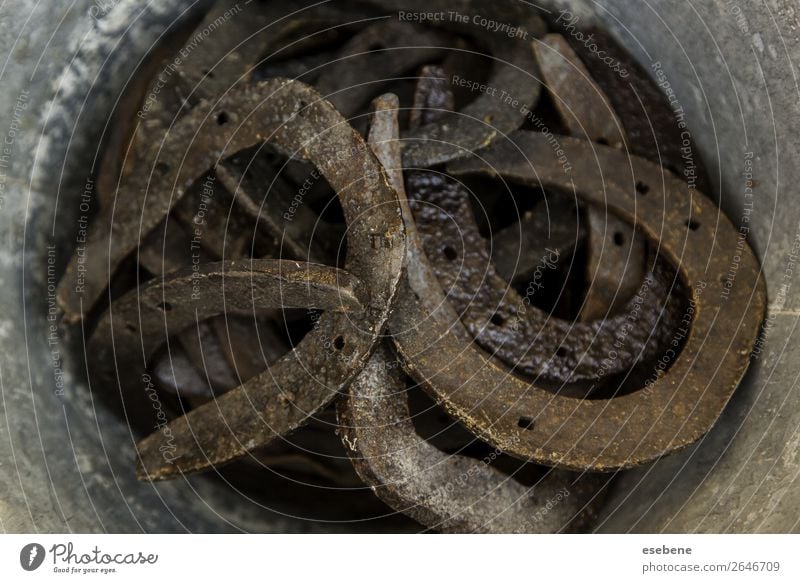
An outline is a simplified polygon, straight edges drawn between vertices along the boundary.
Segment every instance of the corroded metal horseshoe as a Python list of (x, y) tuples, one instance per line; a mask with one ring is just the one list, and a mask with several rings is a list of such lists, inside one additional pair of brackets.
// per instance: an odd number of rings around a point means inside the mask
[[(422, 262), (410, 263), (407, 284), (402, 287), (391, 324), (399, 350), (415, 380), (426, 384), (448, 411), (486, 441), (522, 459), (565, 468), (610, 471), (642, 464), (695, 442), (712, 426), (747, 368), (749, 354), (764, 315), (765, 287), (755, 256), (730, 223), (707, 198), (689, 190), (686, 184), (656, 165), (608, 148), (564, 137), (561, 144), (574, 169), (567, 176), (559, 165), (540, 163), (555, 156), (545, 135), (520, 131), (482, 153), (482, 162), (471, 160), (452, 163), (447, 172), (456, 175), (481, 173), (544, 187), (573, 188), (584, 200), (607, 204), (619, 216), (638, 225), (660, 248), (692, 293), (690, 328), (678, 358), (666, 372), (653, 377), (642, 390), (606, 400), (583, 400), (553, 394), (499, 369), (457, 333), (458, 315), (447, 303)], [(738, 264), (736, 283), (724, 282), (732, 260)], [(627, 168), (626, 176), (607, 177), (603, 168)], [(638, 181), (650, 187), (644, 198), (633, 187)]]
[[(575, 323), (556, 318), (532, 304), (531, 299), (535, 292), (536, 277), (524, 296), (499, 275), (489, 256), (493, 253), (479, 231), (470, 201), (470, 194), (461, 184), (436, 171), (415, 171), (407, 173), (408, 192), (423, 247), (439, 282), (447, 292), (448, 300), (458, 312), (462, 322), (481, 347), (516, 373), (534, 379), (559, 383), (589, 381), (584, 391), (591, 393), (599, 388), (593, 381), (629, 370), (637, 363), (662, 353), (681, 317), (681, 287), (675, 284), (674, 271), (663, 261), (656, 264), (654, 274), (640, 285), (639, 293), (627, 303), (628, 310), (603, 320)], [(559, 250), (543, 245), (535, 249), (541, 270), (552, 268), (561, 258)], [(630, 321), (633, 325), (616, 347), (617, 358), (607, 360), (608, 348), (616, 343), (619, 329)], [(539, 219), (540, 225), (547, 232), (551, 221), (542, 208), (536, 208), (544, 217)], [(575, 226), (572, 233), (572, 245), (576, 247), (583, 235)], [(503, 259), (507, 270), (514, 272), (513, 257)], [(560, 209), (565, 201), (552, 201), (547, 208)], [(435, 88), (435, 73), (424, 84)], [(633, 310), (638, 315), (634, 320), (627, 317)], [(603, 362), (603, 375), (597, 374)]]
[[(169, 160), (181, 159), (175, 150), (185, 149), (185, 165), (165, 171), (165, 183), (171, 185), (177, 175), (188, 181), (191, 169), (199, 174), (213, 166), (220, 157), (266, 140), (316, 165), (340, 198), (347, 223), (348, 253), (344, 269), (361, 284), (345, 285), (345, 289), (363, 286), (366, 295), (359, 296), (366, 308), (348, 313), (324, 313), (297, 347), (262, 374), (210, 403), (168, 424), (173, 447), (170, 461), (162, 457), (163, 430), (141, 441), (139, 477), (164, 479), (229, 461), (269, 441), (276, 435), (292, 429), (329, 402), (364, 366), (389, 314), (389, 308), (398, 285), (405, 252), (405, 235), (396, 192), (392, 189), (381, 166), (362, 139), (318, 92), (298, 82), (272, 80), (229, 93), (212, 111), (241, 111), (245, 117), (236, 130), (209, 118), (210, 109), (194, 111), (181, 120), (190, 128), (204, 127), (202, 144), (179, 142), (167, 136)], [(191, 306), (193, 278), (182, 274), (147, 288), (148, 293), (168, 295), (150, 309), (160, 310), (167, 322), (174, 312), (178, 317), (175, 333), (200, 306)], [(93, 346), (108, 353), (118, 332), (114, 322), (114, 303), (98, 327)], [(322, 271), (317, 278), (301, 278), (300, 285), (313, 290), (318, 283), (323, 291), (336, 284), (342, 273)], [(123, 256), (135, 242), (135, 233), (124, 232), (112, 251), (112, 257)], [(142, 216), (153, 221), (167, 212), (170, 201), (158, 201), (162, 204), (144, 209)], [(289, 298), (270, 296), (257, 305), (285, 306)], [(203, 292), (212, 312), (198, 311), (198, 319), (219, 309), (219, 303), (209, 301), (215, 291)], [(206, 425), (226, 429), (223, 435), (193, 431)], [(222, 276), (200, 280), (200, 285), (225, 285)], [(315, 267), (300, 262), (296, 269), (301, 273), (314, 273)], [(122, 304), (123, 313), (131, 314), (126, 307), (137, 299), (134, 291)], [(189, 311), (166, 309), (182, 301), (189, 302)], [(300, 294), (299, 304), (311, 308), (315, 302)], [(254, 295), (239, 299), (252, 307)], [(130, 387), (127, 370), (119, 382)], [(120, 333), (138, 334), (138, 328)], [(328, 300), (326, 308), (337, 304)], [(234, 301), (225, 294), (223, 301)]]
[[(459, 455), (447, 455), (417, 435), (408, 407), (406, 394), (407, 388), (394, 356), (386, 346), (381, 346), (338, 403), (339, 426), (345, 446), (360, 476), (384, 502), (432, 529), (448, 532), (550, 532), (578, 530), (585, 526), (597, 501), (602, 484), (598, 476), (580, 476), (557, 470), (548, 471), (533, 487), (527, 487), (489, 465), (501, 452), (493, 452), (482, 461)], [(397, 120), (398, 101), (395, 96), (384, 96), (374, 101), (369, 141), (402, 197), (403, 188)], [(554, 511), (542, 512), (548, 504), (554, 505)], [(414, 219), (408, 214), (405, 219), (411, 225)]]

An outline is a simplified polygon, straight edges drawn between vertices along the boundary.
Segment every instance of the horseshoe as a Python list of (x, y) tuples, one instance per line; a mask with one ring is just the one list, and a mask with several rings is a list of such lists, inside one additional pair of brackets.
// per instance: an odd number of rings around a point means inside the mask
[[(585, 200), (609, 205), (619, 216), (638, 225), (677, 269), (691, 293), (691, 325), (677, 359), (665, 373), (649, 379), (642, 390), (605, 400), (586, 400), (557, 395), (500, 370), (457, 332), (458, 315), (448, 304), (421, 258), (411, 263), (390, 324), (399, 351), (414, 379), (428, 386), (438, 402), (482, 439), (518, 458), (567, 469), (609, 471), (636, 466), (692, 444), (712, 427), (743, 375), (765, 311), (765, 285), (752, 250), (710, 200), (689, 190), (685, 183), (658, 166), (608, 148), (565, 137), (561, 144), (574, 169), (567, 176), (559, 165), (542, 163), (554, 155), (545, 135), (532, 132), (516, 132), (508, 142), (498, 143), (482, 153), (483, 163), (468, 160), (451, 163), (447, 171), (456, 176), (479, 173), (538, 186), (574, 188)], [(732, 260), (738, 264), (736, 282), (724, 281)], [(626, 168), (625, 175), (603, 176), (602, 168)], [(647, 196), (640, 196), (633, 187), (638, 181), (650, 187)]]
[[(532, 487), (526, 487), (488, 464), (500, 453), (494, 452), (481, 461), (458, 455), (447, 455), (417, 435), (409, 411), (406, 394), (407, 388), (394, 357), (387, 346), (382, 344), (336, 406), (344, 445), (358, 473), (378, 497), (393, 508), (410, 516), (427, 527), (443, 532), (554, 532), (564, 530), (579, 530), (586, 525), (595, 503), (595, 492), (600, 489), (598, 476), (579, 477), (557, 470), (550, 471)], [(369, 142), (386, 169), (401, 197), (403, 193), (397, 114), (399, 102), (396, 96), (388, 95), (375, 99), (370, 125)], [(407, 222), (413, 224), (411, 214), (405, 214)], [(555, 510), (542, 512), (549, 503)], [(418, 114), (424, 115), (425, 108), (419, 107)]]
[[(589, 239), (586, 251), (586, 280), (589, 284), (580, 313), (581, 320), (601, 319), (620, 312), (622, 307), (635, 295), (644, 279), (647, 255), (646, 240), (626, 223), (615, 216), (607, 213), (600, 207), (588, 207), (586, 211)], [(547, 90), (551, 96), (559, 116), (571, 135), (620, 149), (626, 149), (626, 136), (621, 123), (612, 109), (606, 96), (593, 80), (591, 74), (560, 34), (547, 34), (534, 47)]]
[[(641, 360), (646, 360), (662, 353), (680, 319), (680, 293), (669, 294), (674, 284), (674, 274), (664, 262), (656, 263), (654, 274), (643, 284), (640, 293), (628, 303), (628, 310), (605, 320), (585, 323), (574, 323), (552, 317), (529, 301), (535, 292), (536, 276), (523, 297), (497, 274), (497, 269), (490, 259), (494, 252), (489, 250), (477, 227), (468, 193), (462, 185), (436, 172), (408, 172), (409, 196), (423, 247), (437, 278), (470, 334), (483, 349), (520, 375), (559, 384), (587, 381), (587, 386), (576, 390), (592, 393), (598, 389), (598, 367), (607, 360), (608, 346), (614, 345), (620, 328), (627, 325), (629, 312), (634, 311), (639, 315), (621, 345), (616, 347), (618, 357), (604, 364), (604, 377), (626, 372)], [(554, 268), (560, 257), (557, 244), (552, 252), (545, 252), (546, 244), (533, 251), (541, 257), (534, 269), (544, 270)], [(584, 234), (572, 226), (571, 240), (574, 247)], [(550, 232), (550, 217), (546, 215), (539, 219), (544, 233)], [(548, 208), (563, 209), (567, 201), (546, 201)], [(508, 263), (514, 259), (506, 257), (502, 264), (509, 270)], [(519, 232), (521, 226), (507, 228)], [(557, 239), (559, 228), (553, 228)]]
[[(399, 282), (405, 251), (405, 235), (396, 195), (379, 163), (358, 134), (346, 122), (316, 91), (296, 81), (272, 80), (231, 92), (217, 106), (195, 110), (182, 119), (186, 128), (205, 127), (197, 142), (181, 141), (175, 131), (166, 138), (168, 159), (180, 159), (175, 150), (186, 151), (183, 167), (166, 169), (159, 184), (178, 184), (173, 201), (184, 191), (182, 185), (214, 165), (227, 152), (235, 152), (266, 140), (316, 165), (339, 196), (348, 226), (346, 272), (362, 283), (368, 303), (364, 309), (346, 313), (324, 313), (298, 346), (263, 373), (217, 399), (169, 423), (171, 459), (165, 461), (159, 448), (163, 445), (163, 429), (140, 442), (138, 477), (154, 480), (165, 479), (228, 462), (264, 444), (277, 435), (293, 429), (325, 405), (359, 372), (366, 362), (385, 323)], [(106, 352), (99, 360), (108, 360), (116, 333), (138, 334), (139, 330), (118, 330), (113, 321), (114, 303), (93, 336), (93, 347)], [(179, 281), (171, 278), (147, 291), (160, 289), (165, 296), (160, 302), (178, 306), (192, 283), (184, 273)], [(112, 249), (111, 260), (126, 255), (136, 243), (136, 234), (125, 230)], [(209, 114), (213, 111), (243, 112), (238, 129), (218, 124)], [(170, 200), (142, 209), (143, 220), (155, 221), (169, 211)], [(289, 299), (274, 294), (258, 305), (279, 307)], [(328, 271), (323, 279), (330, 287), (344, 274)], [(219, 309), (219, 301), (213, 302), (217, 288), (207, 298), (210, 312)], [(224, 436), (197, 429), (206, 427), (227, 428)], [(301, 279), (297, 285), (314, 287), (321, 279)], [(300, 262), (299, 273), (314, 273), (315, 267)], [(125, 396), (130, 390), (129, 378), (118, 379)], [(168, 310), (167, 323), (171, 317), (185, 316), (184, 310)], [(220, 274), (200, 281), (207, 285), (223, 278)], [(234, 301), (225, 294), (222, 301)], [(316, 300), (305, 303), (312, 308)], [(326, 307), (336, 304), (328, 299)], [(201, 309), (189, 303), (189, 309)]]

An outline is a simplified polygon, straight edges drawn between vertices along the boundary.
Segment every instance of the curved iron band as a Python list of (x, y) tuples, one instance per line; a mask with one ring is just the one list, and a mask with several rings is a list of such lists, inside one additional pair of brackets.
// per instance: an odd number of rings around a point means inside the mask
[[(143, 235), (157, 226), (183, 197), (194, 180), (226, 157), (251, 146), (267, 141), (280, 145), (292, 144), (301, 156), (314, 156), (327, 180), (338, 179), (341, 188), (357, 188), (351, 184), (361, 165), (371, 172), (377, 172), (377, 162), (366, 154), (366, 144), (338, 126), (346, 123), (330, 105), (326, 105), (313, 89), (300, 83), (274, 79), (232, 91), (216, 102), (206, 102), (179, 120), (161, 143), (154, 143), (146, 159), (153, 161), (149, 171), (137, 174), (121, 189), (116, 208), (106, 209), (92, 224), (83, 254), (73, 256), (59, 285), (58, 297), (66, 323), (74, 323), (97, 302), (121, 262), (137, 248)], [(244, 112), (238, 124), (220, 121), (219, 114), (228, 111)], [(357, 196), (351, 193), (345, 197), (353, 199), (343, 211), (352, 215), (357, 212)], [(337, 134), (342, 137), (330, 140), (332, 145), (341, 146), (341, 150), (331, 149), (325, 140)], [(330, 120), (330, 124), (323, 127), (315, 126), (317, 117)], [(306, 136), (315, 136), (319, 130), (325, 131), (324, 136), (305, 143)]]
[[(409, 264), (409, 278), (400, 293), (390, 328), (403, 331), (394, 338), (413, 378), (427, 385), (439, 402), (484, 440), (516, 457), (558, 467), (607, 471), (636, 466), (692, 444), (712, 427), (745, 372), (765, 309), (765, 285), (755, 256), (730, 222), (706, 197), (690, 192), (687, 185), (658, 166), (610, 149), (567, 138), (561, 144), (574, 170), (568, 174), (548, 163), (541, 169), (530, 160), (546, 160), (554, 154), (544, 134), (517, 131), (510, 139), (483, 152), (484, 163), (471, 160), (453, 163), (448, 171), (457, 175), (482, 173), (543, 187), (575, 188), (586, 200), (613, 207), (615, 213), (642, 228), (676, 267), (692, 291), (694, 315), (682, 352), (669, 370), (644, 390), (606, 400), (581, 400), (551, 394), (500, 370), (457, 334), (458, 315), (448, 306), (424, 269), (417, 269), (424, 259)], [(612, 167), (631, 170), (625, 179), (603, 176), (601, 169)], [(643, 181), (652, 188), (648, 197), (635, 197), (634, 181)], [(724, 283), (731, 261), (737, 261), (738, 269), (735, 284)]]
[[(351, 460), (359, 475), (378, 497), (394, 509), (412, 517), (426, 527), (442, 532), (529, 533), (546, 533), (580, 530), (585, 524), (593, 496), (600, 487), (596, 475), (582, 477), (558, 470), (549, 471), (533, 488), (523, 485), (489, 465), (493, 454), (482, 460), (444, 453), (417, 435), (408, 407), (406, 386), (393, 354), (386, 346), (380, 346), (364, 370), (350, 386), (344, 398), (336, 402), (342, 437)], [(551, 511), (541, 512), (549, 503), (554, 504)]]
[[(234, 86), (249, 83), (256, 59), (266, 54), (285, 52), (286, 47), (278, 48), (291, 34), (307, 28), (311, 30), (340, 25), (355, 16), (349, 7), (320, 5), (291, 16), (276, 3), (262, 4), (251, 3), (241, 11), (233, 12), (224, 3), (211, 8), (198, 25), (196, 17), (155, 49), (154, 55), (148, 59), (141, 76), (136, 76), (124, 95), (112, 125), (109, 140), (97, 178), (100, 207), (104, 211), (113, 205), (119, 181), (126, 183), (134, 172), (150, 162), (146, 155), (155, 135), (160, 140), (170, 132), (179, 118), (189, 113), (196, 105), (220, 98)], [(234, 224), (253, 219), (274, 236), (272, 225), (245, 188), (232, 189), (230, 180), (224, 185), (239, 203), (228, 209), (220, 209), (221, 203), (215, 199), (206, 212), (207, 219), (216, 212), (227, 220), (230, 209), (230, 219)], [(198, 234), (202, 244), (217, 257), (236, 255), (236, 248), (252, 239), (251, 228), (244, 228), (224, 239), (215, 234)], [(295, 225), (303, 224), (312, 213), (301, 205), (287, 231), (297, 231)], [(193, 32), (210, 28), (214, 30), (213, 39), (198, 44)], [(167, 59), (172, 72), (166, 80), (156, 75), (163, 70)], [(193, 229), (210, 230), (209, 225), (181, 220)], [(193, 59), (174, 62), (174, 54), (191, 52)], [(181, 228), (173, 217), (169, 217), (171, 231)], [(216, 170), (230, 172), (223, 160)], [(297, 238), (289, 236), (287, 242), (291, 248)], [(225, 27), (217, 27), (220, 18), (225, 18)], [(149, 261), (147, 268), (159, 265), (157, 261)], [(144, 99), (148, 95), (158, 95), (158, 99)], [(187, 204), (177, 206), (178, 215)], [(281, 204), (275, 200), (269, 200), (273, 204)], [(188, 35), (189, 44), (184, 44)]]
[[(338, 194), (348, 227), (348, 253), (344, 268), (362, 283), (371, 303), (363, 313), (324, 313), (297, 347), (265, 372), (214, 401), (168, 424), (172, 447), (171, 460), (165, 460), (159, 448), (163, 443), (163, 430), (141, 441), (139, 477), (164, 479), (227, 462), (292, 429), (329, 402), (363, 368), (388, 318), (389, 308), (399, 285), (405, 253), (405, 233), (396, 192), (392, 189), (380, 164), (361, 138), (335, 109), (310, 87), (293, 81), (272, 80), (231, 93), (215, 107), (193, 112), (179, 122), (190, 128), (204, 127), (202, 137), (190, 143), (177, 140), (181, 132), (174, 132), (166, 138), (168, 160), (187, 160), (179, 169), (172, 168), (159, 184), (170, 185), (178, 181), (176, 197), (184, 191), (181, 186), (214, 165), (224, 155), (267, 141), (314, 163)], [(248, 115), (235, 130), (208, 120), (208, 112), (231, 107)], [(158, 200), (158, 204), (149, 203), (142, 211), (143, 218), (154, 224), (168, 212), (171, 201)], [(127, 254), (136, 244), (136, 234), (127, 229), (112, 251), (114, 259)], [(196, 430), (207, 427), (228, 428), (227, 434)], [(282, 393), (295, 396), (282, 404), (273, 397)], [(326, 347), (340, 337), (343, 349)], [(167, 196), (168, 190), (155, 189), (155, 195)]]
[[(608, 376), (628, 371), (638, 362), (661, 354), (681, 316), (682, 306), (669, 294), (675, 275), (662, 260), (656, 264), (655, 276), (637, 284), (640, 294), (628, 304), (628, 311), (602, 321), (573, 323), (553, 317), (530, 302), (531, 283), (524, 298), (499, 275), (477, 225), (468, 190), (453, 179), (431, 171), (413, 171), (406, 174), (418, 233), (439, 282), (447, 291), (447, 299), (459, 313), (461, 320), (480, 346), (515, 372), (535, 381), (543, 380), (562, 384), (577, 381), (588, 381), (593, 384), (579, 390), (595, 392)], [(425, 108), (425, 93), (436, 98), (438, 77), (420, 81), (417, 101)], [(546, 238), (552, 218), (540, 210), (537, 214), (539, 224), (527, 223), (526, 228), (538, 228), (539, 241)], [(546, 264), (551, 253), (545, 250), (547, 243), (525, 251), (539, 257), (538, 268)], [(617, 343), (614, 360), (607, 358), (610, 346), (614, 344), (623, 325), (627, 328), (624, 340)], [(568, 197), (563, 196), (550, 201), (548, 208), (551, 212), (561, 207)], [(572, 233), (573, 249), (582, 235), (578, 222)], [(511, 231), (522, 229), (522, 224), (506, 228)], [(637, 315), (628, 326), (628, 313)]]
[[(578, 381), (600, 381), (611, 375), (628, 371), (640, 361), (659, 355), (672, 338), (674, 326), (681, 319), (679, 300), (669, 297), (674, 275), (662, 261), (657, 262), (653, 274), (640, 284), (638, 294), (628, 302), (623, 311), (604, 320), (585, 322), (572, 322), (554, 317), (532, 303), (528, 294), (524, 297), (498, 275), (485, 240), (481, 235), (474, 216), (469, 193), (462, 185), (447, 177), (429, 172), (419, 171), (408, 175), (408, 187), (417, 225), (426, 254), (441, 286), (447, 290), (447, 298), (460, 315), (461, 320), (480, 346), (515, 372), (531, 378), (560, 384)], [(613, 345), (624, 325), (628, 330), (623, 341), (618, 343), (615, 359), (608, 359), (609, 346)], [(548, 253), (540, 248), (541, 257), (548, 258)], [(445, 254), (447, 250), (456, 256), (455, 260)], [(634, 313), (637, 317), (629, 321), (628, 315)], [(597, 372), (602, 363), (602, 376)]]

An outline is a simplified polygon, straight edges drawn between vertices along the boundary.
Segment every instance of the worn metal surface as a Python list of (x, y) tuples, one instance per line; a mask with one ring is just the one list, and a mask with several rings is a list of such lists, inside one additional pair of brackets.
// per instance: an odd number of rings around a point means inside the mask
[[(140, 443), (140, 476), (158, 480), (222, 463), (244, 454), (297, 425), (327, 403), (364, 365), (382, 328), (398, 283), (405, 250), (405, 237), (395, 191), (389, 186), (385, 173), (362, 139), (321, 96), (309, 87), (296, 82), (275, 79), (233, 92), (215, 109), (243, 116), (237, 132), (213, 121), (203, 133), (201, 144), (182, 145), (179, 158), (186, 160), (180, 175), (190, 180), (189, 168), (198, 174), (214, 164), (225, 147), (232, 153), (266, 139), (315, 164), (340, 197), (348, 226), (348, 256), (344, 267), (363, 282), (369, 296), (369, 307), (361, 312), (347, 315), (323, 314), (303, 341), (269, 370), (210, 404), (198, 408), (169, 424), (170, 442), (176, 447), (167, 463), (162, 455), (163, 429)], [(194, 131), (208, 120), (209, 110), (196, 109), (181, 121)], [(169, 200), (141, 211), (151, 221), (169, 210)], [(116, 256), (122, 255), (127, 245), (135, 244), (135, 235), (118, 241)], [(226, 428), (223, 436), (216, 431), (196, 433), (196, 427)], [(286, 386), (294, 386), (293, 395), (285, 395)]]
[[(268, 285), (251, 302), (249, 309), (306, 307), (345, 313), (326, 315), (333, 342), (317, 326), (299, 346), (211, 404), (203, 404), (218, 385), (227, 389), (238, 384), (219, 345), (206, 376), (216, 379), (185, 398), (198, 407), (141, 442), (139, 477), (159, 480), (216, 466), (247, 454), (313, 418), (360, 371), (378, 337), (396, 285), (402, 286), (392, 328), (406, 368), (463, 422), (490, 443), (522, 459), (575, 469), (610, 470), (639, 464), (692, 442), (713, 423), (743, 369), (742, 358), (727, 364), (723, 388), (711, 397), (691, 391), (674, 398), (669, 392), (688, 357), (700, 356), (690, 351), (708, 282), (698, 278), (700, 259), (679, 263), (674, 240), (650, 254), (645, 274), (645, 248), (636, 229), (656, 235), (654, 219), (631, 216), (640, 194), (653, 193), (652, 168), (638, 160), (628, 169), (604, 147), (564, 139), (573, 171), (543, 145), (549, 138), (527, 132), (508, 135), (531, 115), (539, 89), (531, 47), (451, 22), (442, 26), (472, 36), (492, 52), (494, 67), (486, 85), (466, 80), (481, 95), (456, 115), (449, 77), (442, 68), (425, 67), (416, 91), (403, 153), (399, 148), (396, 97), (384, 96), (375, 103), (371, 141), (380, 157), (391, 164), (385, 173), (344, 119), (306, 86), (278, 80), (235, 89), (218, 102), (214, 83), (205, 101), (178, 100), (178, 122), (167, 127), (169, 108), (156, 111), (164, 141), (137, 157), (154, 168), (156, 193), (147, 194), (152, 176), (131, 176), (139, 195), (123, 199), (121, 211), (128, 217), (115, 223), (113, 206), (104, 208), (110, 252), (98, 255), (97, 230), (72, 269), (73, 293), (60, 290), (67, 323), (80, 318), (80, 298), (86, 291), (89, 309), (106, 286), (95, 274), (98, 258), (107, 265), (106, 283), (136, 245), (138, 236), (162, 225), (165, 239), (173, 216), (184, 226), (194, 225), (191, 195), (205, 171), (232, 195), (207, 214), (207, 221), (192, 233), (213, 256), (241, 256), (260, 226), (288, 256), (331, 259), (332, 230), (308, 214), (292, 225), (276, 220), (280, 207), (293, 204), (279, 177), (281, 169), (260, 161), (254, 171), (222, 159), (270, 140), (281, 154), (312, 160), (339, 193), (349, 226), (347, 272), (296, 263), (307, 279)], [(482, 164), (468, 158), (447, 167), (453, 175), (486, 173), (485, 164), (496, 164), (488, 173), (534, 187), (578, 194), (591, 203), (616, 207), (611, 220), (590, 204), (587, 212), (589, 287), (582, 319), (604, 321), (570, 324), (531, 306), (498, 275), (476, 222), (465, 186), (440, 172), (414, 170), (406, 174), (416, 225), (403, 198), (401, 164), (426, 167), (461, 158), (481, 147)], [(168, 338), (182, 332), (179, 357), (205, 364), (200, 337), (212, 330), (205, 318), (238, 312), (248, 295), (235, 276), (229, 293), (215, 266), (204, 266), (154, 282), (113, 303), (93, 339), (97, 354), (119, 349), (125, 370), (143, 370)], [(447, 35), (390, 21), (369, 26), (338, 53), (340, 61), (319, 79), (346, 116), (358, 112), (368, 97), (386, 81), (444, 53)], [(555, 106), (568, 130), (621, 148), (626, 136), (614, 116), (591, 116), (609, 107), (600, 89), (589, 80), (591, 99), (570, 104), (587, 73), (561, 37), (549, 36), (538, 49)], [(643, 390), (594, 402), (574, 399), (559, 386), (552, 398), (510, 371), (543, 383), (585, 382), (581, 394), (590, 395), (609, 378), (671, 351), (669, 372), (659, 371)], [(358, 250), (352, 247), (358, 212), (373, 213), (345, 194), (361, 170), (380, 177), (384, 192), (366, 201), (385, 205), (394, 196), (394, 210), (374, 218)], [(393, 491), (392, 468), (360, 462), (365, 476), (386, 475), (390, 505), (408, 507), (416, 497), (427, 525), (453, 498), (431, 502), (424, 490)], [(398, 280), (405, 250), (394, 250), (388, 273), (373, 277), (378, 264), (363, 259), (370, 249), (394, 249), (401, 209), (413, 239), (408, 252), (408, 282)], [(691, 215), (706, 208), (689, 197), (681, 209), (676, 179), (667, 176), (660, 191), (666, 216), (688, 212), (684, 230), (694, 232), (702, 225)], [(503, 523), (488, 528), (484, 519), (495, 509), (467, 494), (477, 513), (443, 527), (473, 530), (527, 530), (521, 524)], [(399, 381), (374, 373), (355, 382), (353, 391), (372, 394), (383, 381), (396, 388)], [(204, 284), (210, 288), (202, 310), (175, 304)], [(697, 406), (703, 410), (673, 436), (676, 420), (659, 424), (665, 412), (685, 415)], [(338, 140), (310, 149), (307, 143), (343, 124)], [(260, 125), (252, 119), (263, 101), (272, 101), (272, 119)], [(331, 274), (344, 281), (344, 303), (332, 301)], [(143, 379), (116, 379), (124, 394), (135, 394)], [(511, 86), (510, 71), (516, 68), (522, 98), (497, 90)], [(556, 262), (547, 246), (526, 251), (528, 256)], [(363, 416), (350, 394), (342, 418)], [(327, 245), (321, 247), (307, 232), (319, 223)], [(213, 83), (232, 79), (242, 65), (234, 63)], [(392, 442), (381, 431), (361, 436), (379, 444)], [(755, 319), (734, 339), (746, 347)], [(288, 87), (293, 99), (275, 104), (274, 94)], [(349, 58), (359, 56), (375, 66), (354, 69)], [(528, 12), (522, 28), (537, 29), (539, 19)], [(235, 240), (213, 234), (228, 231), (233, 209)], [(681, 299), (693, 285), (687, 320)], [(100, 382), (108, 382), (117, 371), (101, 368)], [(507, 236), (501, 244), (520, 244), (522, 236)], [(443, 466), (443, 477), (457, 471), (456, 463)], [(675, 330), (692, 325), (686, 341)], [(588, 127), (573, 122), (572, 116), (589, 118)], [(603, 255), (609, 237), (617, 253)], [(456, 372), (447, 370), (462, 358), (469, 358)], [(110, 353), (99, 361), (120, 366)], [(112, 247), (120, 230), (123, 234), (121, 249)], [(561, 241), (559, 246), (573, 251), (576, 242)], [(709, 262), (719, 271), (722, 263), (716, 254)], [(263, 194), (265, 168), (272, 183)], [(338, 176), (329, 167), (337, 162), (344, 167)], [(208, 69), (197, 80), (217, 79)], [(345, 365), (319, 352), (335, 352)], [(646, 408), (642, 423), (630, 417)], [(545, 482), (545, 495), (553, 496), (552, 482)], [(549, 156), (554, 160), (542, 173), (541, 163)], [(473, 349), (470, 336), (489, 354)], [(337, 92), (342, 83), (356, 92)], [(197, 337), (185, 332), (195, 322)], [(525, 171), (533, 158), (538, 171)], [(645, 382), (640, 369), (632, 382)], [(343, 318), (352, 328), (341, 334)], [(298, 370), (311, 374), (298, 382)], [(418, 47), (405, 51), (403, 40)], [(745, 276), (756, 281), (751, 265)], [(269, 262), (254, 265), (269, 272)], [(445, 343), (440, 354), (431, 345)], [(355, 342), (348, 332), (363, 334)]]
[[(680, 288), (673, 299), (670, 294), (675, 282), (674, 272), (663, 261), (655, 262), (653, 274), (641, 284), (639, 292), (620, 313), (603, 320), (575, 323), (553, 317), (532, 303), (536, 288), (520, 294), (497, 274), (486, 242), (475, 224), (468, 191), (459, 183), (437, 172), (421, 172), (408, 177), (408, 190), (426, 254), (450, 302), (471, 334), (481, 347), (518, 373), (563, 383), (598, 378), (598, 370), (632, 311), (637, 313), (628, 333), (615, 349), (617, 356), (605, 366), (608, 375), (626, 371), (639, 361), (656, 355), (668, 342), (680, 317)], [(561, 173), (561, 165), (554, 161), (549, 165), (551, 170), (542, 181), (546, 187), (569, 187), (570, 178)], [(560, 257), (541, 248), (539, 269), (546, 272)], [(583, 177), (576, 173), (574, 182), (582, 189)], [(547, 159), (540, 158), (536, 169), (540, 172)]]
[[(596, 147), (565, 137), (562, 144), (574, 167), (572, 176), (579, 195), (592, 202), (603, 196), (616, 213), (640, 226), (649, 237), (658, 238), (663, 255), (676, 266), (692, 295), (691, 325), (679, 356), (666, 373), (658, 376), (642, 390), (605, 400), (580, 400), (549, 393), (502, 371), (457, 334), (458, 315), (447, 303), (426, 272), (410, 262), (408, 283), (401, 291), (391, 325), (399, 349), (414, 379), (427, 385), (449, 412), (491, 444), (521, 458), (559, 467), (608, 471), (642, 464), (695, 442), (712, 426), (749, 365), (749, 354), (763, 318), (766, 292), (756, 259), (745, 242), (737, 245), (738, 233), (707, 198), (690, 191), (683, 182), (653, 164), (604, 147)], [(453, 163), (448, 171), (455, 174), (480, 172), (522, 182), (558, 183), (563, 180), (563, 169), (542, 163), (554, 155), (547, 138), (532, 131), (514, 134), (513, 143), (496, 145), (484, 152), (485, 165), (470, 161)], [(626, 165), (631, 174), (618, 182), (607, 181), (600, 169)], [(735, 254), (738, 267), (737, 286), (724, 295), (725, 277)], [(629, 187), (639, 179), (650, 186), (653, 196), (639, 201)], [(713, 324), (714, 338), (706, 336)], [(744, 313), (739, 306), (750, 305)]]
[(360, 476), (383, 501), (431, 529), (444, 532), (535, 533), (570, 532), (584, 530), (595, 516), (603, 481), (597, 476), (576, 474), (559, 470), (549, 470), (530, 487), (490, 465), (502, 452), (494, 451), (482, 459), (446, 454), (417, 435), (407, 403), (407, 387), (394, 356), (386, 346), (377, 350), (364, 370), (350, 386), (345, 396), (338, 404), (340, 431), (349, 455)]

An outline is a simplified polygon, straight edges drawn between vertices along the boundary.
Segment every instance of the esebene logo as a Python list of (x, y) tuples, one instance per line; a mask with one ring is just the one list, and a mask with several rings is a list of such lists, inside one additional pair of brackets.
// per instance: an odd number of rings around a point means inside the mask
[(27, 571), (33, 571), (40, 567), (45, 558), (45, 550), (43, 546), (37, 543), (29, 543), (23, 547), (20, 553), (20, 563), (23, 569)]
[(56, 573), (87, 574), (95, 573), (104, 574), (114, 573), (118, 571), (118, 566), (135, 565), (154, 565), (158, 560), (159, 554), (146, 554), (140, 551), (134, 552), (105, 552), (97, 546), (87, 551), (76, 550), (72, 542), (53, 544), (47, 552), (41, 544), (31, 543), (24, 546), (20, 553), (20, 564), (25, 571), (33, 571), (40, 567), (48, 556), (52, 561), (52, 570)]

